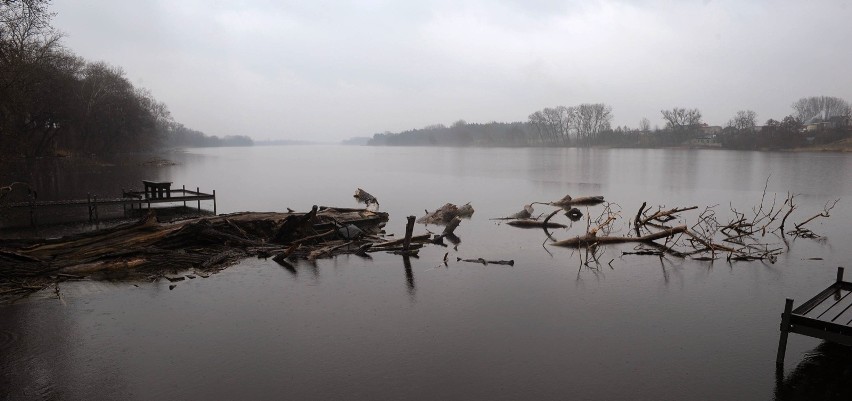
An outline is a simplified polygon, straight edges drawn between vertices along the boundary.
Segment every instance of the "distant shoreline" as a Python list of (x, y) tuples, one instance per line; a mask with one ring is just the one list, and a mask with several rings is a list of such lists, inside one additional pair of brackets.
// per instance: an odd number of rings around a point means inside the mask
[(852, 139), (847, 139), (832, 143), (802, 147), (782, 149), (737, 149), (708, 146), (680, 146), (658, 147), (625, 147), (598, 145), (586, 147), (578, 146), (448, 146), (426, 145), (362, 145), (372, 147), (438, 147), (461, 148), (472, 148), (483, 149), (496, 148), (504, 149), (515, 148), (519, 149), (528, 148), (566, 148), (589, 149), (658, 149), (681, 150), (721, 150), (751, 152), (779, 152), (802, 153), (808, 152), (815, 153), (852, 153)]

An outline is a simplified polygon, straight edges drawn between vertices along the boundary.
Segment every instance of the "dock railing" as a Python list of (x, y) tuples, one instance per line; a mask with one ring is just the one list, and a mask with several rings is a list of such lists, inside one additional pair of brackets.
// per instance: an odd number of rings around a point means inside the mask
[(783, 366), (786, 350), (787, 338), (789, 333), (796, 333), (845, 345), (852, 346), (852, 298), (852, 283), (843, 281), (844, 267), (838, 267), (836, 281), (815, 296), (794, 309), (792, 299), (786, 299), (780, 327), (781, 332), (776, 360), (776, 364), (779, 368)]
[(7, 203), (0, 206), (2, 208), (12, 212), (25, 210), (29, 212), (31, 225), (35, 226), (37, 211), (41, 209), (52, 208), (85, 207), (88, 212), (88, 219), (92, 222), (98, 222), (100, 217), (99, 208), (105, 206), (121, 205), (126, 211), (128, 207), (132, 209), (142, 209), (144, 204), (149, 210), (152, 204), (169, 203), (182, 203), (185, 207), (188, 202), (195, 201), (198, 211), (202, 210), (200, 201), (212, 201), (213, 215), (217, 214), (216, 190), (211, 193), (201, 192), (198, 186), (195, 191), (187, 190), (183, 185), (181, 189), (173, 189), (162, 187), (156, 189), (146, 188), (142, 191), (122, 190), (121, 197), (111, 198), (100, 198), (96, 195), (88, 194), (86, 199), (79, 199), (40, 201), (33, 195), (26, 201)]

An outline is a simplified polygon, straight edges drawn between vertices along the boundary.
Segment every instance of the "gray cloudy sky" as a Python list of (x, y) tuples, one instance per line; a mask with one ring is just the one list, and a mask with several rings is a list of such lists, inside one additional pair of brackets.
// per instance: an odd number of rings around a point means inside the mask
[(474, 1), (350, 1), (54, 0), (55, 26), (67, 34), (66, 44), (81, 56), (122, 66), (132, 82), (147, 88), (168, 105), (176, 121), (214, 135), (245, 134), (257, 139), (298, 139), (332, 141), (465, 119), (469, 122), (520, 121), (542, 107), (604, 101), (614, 106), (615, 124), (636, 127), (643, 116), (662, 126), (659, 110), (676, 106), (700, 108), (708, 124), (723, 125), (738, 109), (755, 109), (760, 122), (790, 114), (790, 103), (803, 96), (830, 95), (852, 100), (852, 10), (851, 1), (627, 1), (484, 0)]

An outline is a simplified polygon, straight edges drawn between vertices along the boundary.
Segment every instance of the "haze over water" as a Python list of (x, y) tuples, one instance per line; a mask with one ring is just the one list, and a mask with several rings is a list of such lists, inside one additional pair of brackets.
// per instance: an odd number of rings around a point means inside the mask
[[(639, 399), (772, 399), (776, 390), (774, 358), (784, 297), (802, 302), (833, 282), (836, 266), (849, 266), (852, 216), (852, 155), (836, 153), (772, 153), (701, 150), (397, 148), (303, 146), (199, 149), (168, 155), (179, 165), (159, 167), (58, 167), (32, 170), (41, 195), (48, 197), (78, 196), (89, 184), (113, 195), (147, 177), (218, 192), (218, 212), (308, 210), (313, 204), (353, 207), (352, 193), (358, 186), (374, 194), (391, 217), (387, 231), (402, 235), (405, 218), (448, 203), (471, 203), (477, 212), (456, 231), (462, 241), (456, 249), (428, 245), (407, 272), (401, 257), (377, 252), (370, 261), (353, 256), (299, 263), (295, 274), (269, 260), (249, 259), (207, 279), (186, 280), (170, 291), (168, 282), (131, 284), (100, 282), (63, 283), (61, 301), (48, 293), (11, 306), (0, 306), (0, 399), (578, 399), (634, 400)], [(609, 247), (597, 269), (582, 267), (575, 251), (543, 245), (547, 239), (542, 230), (521, 230), (489, 219), (514, 213), (529, 202), (555, 200), (565, 196), (602, 195), (621, 208), (621, 227), (642, 205), (714, 207), (724, 221), (731, 205), (743, 212), (758, 204), (768, 177), (767, 193), (782, 202), (788, 191), (799, 194), (796, 223), (820, 211), (826, 202), (841, 199), (829, 218), (812, 223), (814, 231), (827, 237), (822, 241), (796, 239), (776, 263), (716, 263), (620, 254), (633, 246)], [(787, 373), (795, 369), (820, 341), (792, 334), (787, 348)], [(516, 261), (512, 267), (456, 262), (456, 257)], [(812, 372), (812, 380), (842, 379), (843, 371)], [(560, 240), (583, 232), (585, 223), (552, 234)], [(688, 225), (695, 221), (696, 212), (682, 215)], [(598, 215), (600, 206), (582, 212)], [(552, 209), (536, 206), (536, 215)], [(449, 266), (440, 264), (448, 252)]]

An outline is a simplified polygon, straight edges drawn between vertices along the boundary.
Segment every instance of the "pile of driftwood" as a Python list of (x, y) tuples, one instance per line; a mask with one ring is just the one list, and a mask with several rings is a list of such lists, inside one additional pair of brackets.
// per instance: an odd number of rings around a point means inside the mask
[(137, 222), (102, 230), (55, 239), (0, 240), (0, 300), (14, 299), (56, 285), (61, 281), (94, 277), (121, 279), (168, 279), (172, 281), (209, 275), (249, 256), (270, 257), (283, 266), (292, 269), (291, 262), (301, 259), (313, 260), (348, 253), (367, 257), (370, 252), (403, 250), (410, 256), (431, 239), (431, 235), (413, 235), (410, 228), (405, 238), (388, 240), (383, 228), (388, 219), (387, 213), (361, 209), (314, 207), (309, 213), (260, 213), (252, 212), (196, 218), (160, 224), (152, 212)]
[[(524, 228), (543, 228), (552, 246), (570, 247), (582, 249), (581, 263), (587, 266), (591, 263), (600, 264), (599, 258), (603, 253), (603, 245), (631, 243), (638, 244), (633, 251), (623, 251), (622, 255), (668, 255), (699, 260), (751, 261), (756, 260), (774, 262), (788, 247), (786, 237), (821, 238), (805, 225), (819, 218), (827, 218), (839, 200), (825, 204), (822, 211), (794, 225), (792, 230), (786, 230), (787, 222), (796, 209), (795, 196), (789, 193), (781, 205), (776, 199), (768, 199), (765, 187), (760, 203), (746, 213), (730, 207), (732, 218), (726, 222), (718, 221), (715, 206), (707, 207), (700, 213), (692, 224), (687, 224), (683, 214), (690, 211), (697, 211), (698, 206), (666, 208), (661, 206), (654, 208), (643, 203), (633, 219), (627, 222), (628, 229), (622, 231), (616, 224), (622, 218), (620, 208), (617, 204), (604, 201), (602, 196), (574, 198), (567, 196), (555, 202), (534, 202), (525, 206), (520, 212), (497, 220), (511, 220), (506, 224)], [(591, 206), (602, 205), (602, 211), (594, 218), (586, 216), (585, 233), (557, 241), (547, 230), (557, 228), (569, 228), (569, 226), (551, 221), (553, 217), (563, 211), (573, 224), (583, 215), (575, 206)], [(540, 204), (558, 207), (543, 219), (533, 216), (533, 204)]]

